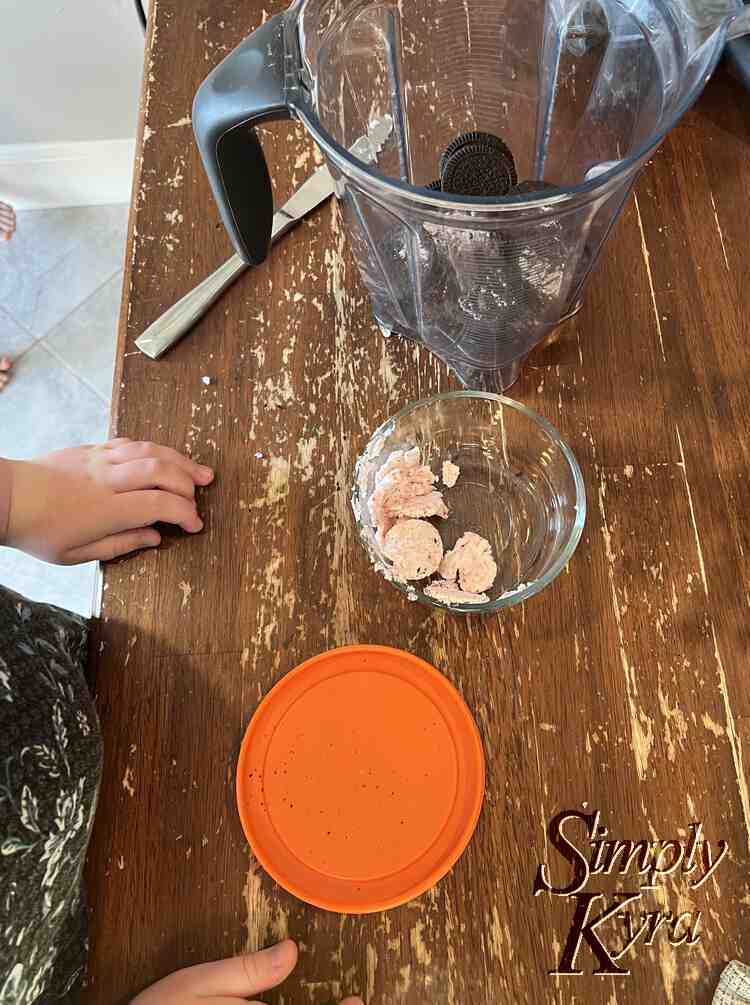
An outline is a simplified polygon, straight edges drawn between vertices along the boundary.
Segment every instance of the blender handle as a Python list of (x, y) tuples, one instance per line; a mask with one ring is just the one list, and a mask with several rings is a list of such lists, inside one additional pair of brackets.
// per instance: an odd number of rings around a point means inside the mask
[(271, 19), (250, 35), (213, 70), (200, 86), (193, 101), (192, 124), (204, 166), (224, 224), (238, 254), (247, 264), (257, 265), (265, 260), (270, 246), (273, 215), (273, 197), (270, 177), (261, 145), (252, 127), (269, 120), (291, 118), (291, 110), (286, 98), (285, 13)]
[(731, 20), (727, 28), (727, 42), (731, 43), (750, 34), (750, 6), (746, 6), (737, 14)]

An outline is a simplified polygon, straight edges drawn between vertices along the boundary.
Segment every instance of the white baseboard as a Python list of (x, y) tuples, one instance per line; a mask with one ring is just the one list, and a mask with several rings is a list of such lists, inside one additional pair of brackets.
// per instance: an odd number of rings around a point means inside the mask
[(18, 210), (130, 202), (135, 144), (134, 138), (63, 143), (0, 145), (0, 199), (10, 203)]

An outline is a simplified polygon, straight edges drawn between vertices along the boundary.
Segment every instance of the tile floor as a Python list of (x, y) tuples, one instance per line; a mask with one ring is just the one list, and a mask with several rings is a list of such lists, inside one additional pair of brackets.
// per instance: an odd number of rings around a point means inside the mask
[[(0, 456), (22, 459), (64, 447), (107, 437), (128, 211), (127, 205), (114, 205), (20, 212), (16, 234), (10, 242), (0, 243), (0, 355), (9, 354), (14, 360), (12, 380), (0, 394)], [(33, 599), (48, 601), (89, 616), (93, 611), (98, 580), (96, 563), (70, 568), (52, 566), (0, 546), (0, 582)]]

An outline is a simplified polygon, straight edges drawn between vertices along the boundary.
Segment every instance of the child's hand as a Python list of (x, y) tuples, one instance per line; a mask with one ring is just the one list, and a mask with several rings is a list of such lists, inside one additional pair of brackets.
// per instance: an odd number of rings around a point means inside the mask
[(214, 473), (171, 448), (119, 438), (100, 445), (69, 448), (32, 461), (7, 461), (11, 471), (10, 509), (5, 544), (57, 564), (73, 564), (94, 560), (109, 560), (140, 548), (158, 546), (162, 537), (151, 525), (157, 522), (173, 523), (194, 534), (204, 527), (195, 507), (195, 487), (210, 484)]
[[(297, 949), (293, 941), (288, 940), (261, 952), (200, 965), (178, 971), (160, 981), (137, 996), (130, 1005), (198, 1005), (203, 1002), (207, 1005), (230, 1005), (245, 1001), (250, 997), (275, 987), (282, 983), (292, 973), (297, 961)], [(347, 998), (341, 1005), (362, 1005), (360, 998)]]

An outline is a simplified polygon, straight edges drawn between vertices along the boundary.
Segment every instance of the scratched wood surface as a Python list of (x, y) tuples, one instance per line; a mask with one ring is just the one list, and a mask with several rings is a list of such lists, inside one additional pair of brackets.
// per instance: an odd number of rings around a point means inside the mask
[[(375, 1003), (577, 1003), (708, 1002), (724, 960), (750, 956), (748, 652), (750, 405), (747, 344), (750, 291), (746, 222), (750, 188), (750, 103), (732, 80), (721, 72), (645, 171), (611, 238), (580, 314), (535, 358), (512, 393), (555, 422), (582, 462), (590, 507), (583, 540), (566, 573), (534, 601), (489, 620), (448, 617), (408, 603), (370, 571), (347, 504), (354, 460), (375, 425), (408, 401), (454, 385), (441, 365), (411, 345), (379, 337), (334, 204), (323, 208), (277, 247), (265, 265), (244, 276), (188, 338), (157, 364), (136, 353), (133, 342), (146, 325), (227, 257), (230, 249), (205, 181), (188, 122), (192, 95), (207, 71), (265, 16), (258, 3), (157, 1), (150, 27), (121, 327), (113, 429), (121, 435), (170, 443), (217, 467), (218, 478), (199, 500), (207, 528), (197, 539), (171, 535), (161, 549), (109, 566), (92, 667), (106, 741), (105, 775), (89, 866), (92, 949), (86, 1002), (117, 1003), (177, 967), (261, 946), (289, 933), (303, 947), (298, 972), (271, 1001), (319, 1005), (352, 991)], [(364, 641), (401, 645), (434, 663), (458, 686), (476, 716), (488, 759), (486, 803), (475, 838), (454, 871), (429, 894), (399, 910), (371, 917), (340, 917), (309, 909), (276, 887), (253, 862), (235, 811), (233, 776), (241, 736), (260, 698), (290, 667), (328, 647)], [(635, 905), (632, 925), (650, 912), (701, 913), (694, 944), (670, 945), (668, 925), (646, 934), (620, 962), (629, 976), (592, 976), (597, 960), (585, 940), (577, 957), (578, 976), (551, 976), (563, 953), (576, 904), (569, 897), (532, 894), (539, 864), (549, 862), (551, 881), (564, 886), (572, 872), (547, 839), (548, 821), (562, 811), (599, 812), (611, 838), (689, 841), (691, 824), (703, 823), (700, 870), (729, 846), (709, 880), (694, 890), (681, 870), (664, 878)], [(317, 155), (300, 127), (284, 124), (263, 129), (263, 140), (281, 199), (313, 169)], [(644, 876), (591, 876), (586, 892), (637, 892)], [(622, 943), (627, 918), (608, 921), (607, 944)], [(591, 853), (583, 827), (570, 825), (579, 847)]]

